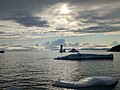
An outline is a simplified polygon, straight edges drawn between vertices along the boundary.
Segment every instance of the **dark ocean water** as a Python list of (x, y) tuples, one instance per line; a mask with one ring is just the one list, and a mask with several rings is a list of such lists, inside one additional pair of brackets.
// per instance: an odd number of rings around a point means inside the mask
[[(58, 79), (70, 81), (77, 81), (82, 78), (88, 76), (95, 76), (99, 75), (106, 76), (112, 76), (118, 78), (119, 82), (120, 81), (120, 53), (114, 53), (114, 59), (113, 61), (107, 60), (96, 60), (88, 61), (90, 60), (84, 61), (65, 61), (59, 60), (61, 61), (54, 60), (52, 59), (58, 56), (62, 56), (64, 54), (60, 54), (56, 51), (45, 50), (41, 50), (39, 51), (6, 51), (6, 53), (2, 54), (0, 54), (0, 90), (8, 90), (9, 87), (14, 86), (21, 88), (23, 90), (66, 90), (68, 89), (58, 88), (51, 86), (51, 80), (58, 80)], [(104, 51), (81, 51), (84, 53), (107, 53)], [(120, 85), (118, 82), (118, 84), (115, 90), (120, 90)]]

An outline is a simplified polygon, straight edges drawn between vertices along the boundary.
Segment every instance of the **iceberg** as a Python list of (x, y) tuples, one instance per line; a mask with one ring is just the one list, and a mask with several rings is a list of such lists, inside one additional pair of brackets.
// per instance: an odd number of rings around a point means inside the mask
[(72, 54), (65, 56), (54, 58), (56, 60), (100, 60), (98, 59), (104, 60), (108, 59), (109, 60), (113, 60), (113, 54), (82, 54), (78, 53), (76, 54)]
[(57, 87), (68, 88), (74, 89), (87, 90), (110, 90), (114, 89), (118, 82), (118, 80), (117, 79), (113, 77), (103, 76), (90, 76), (92, 77), (88, 77), (81, 79), (77, 82), (73, 82), (61, 81), (62, 80), (56, 81), (52, 81), (52, 85)]

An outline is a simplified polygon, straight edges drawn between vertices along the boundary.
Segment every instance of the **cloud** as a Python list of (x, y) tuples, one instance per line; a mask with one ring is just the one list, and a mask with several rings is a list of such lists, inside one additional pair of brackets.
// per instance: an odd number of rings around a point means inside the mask
[(63, 39), (57, 39), (59, 40), (55, 40), (51, 42), (50, 46), (59, 46), (64, 44), (65, 42), (65, 40)]
[(110, 26), (105, 25), (103, 26), (96, 26), (87, 28), (82, 30), (80, 29), (76, 30), (72, 30), (73, 32), (80, 33), (102, 33), (111, 32), (120, 31), (120, 27), (118, 28)]
[(48, 41), (49, 42), (42, 43), (41, 46), (50, 46), (50, 42)]
[(0, 35), (0, 39), (9, 39), (20, 38), (20, 36), (16, 35)]
[[(5, 23), (5, 25), (6, 25), (10, 26), (10, 30), (9, 27), (0, 26), (2, 29), (3, 27), (9, 29), (11, 32), (14, 28), (14, 33), (18, 31), (23, 30), (23, 32), (24, 32), (23, 28), (27, 29), (24, 31), (27, 32), (27, 30), (29, 34), (29, 28), (34, 31), (35, 30), (34, 27), (39, 28), (39, 29), (43, 35), (42, 37), (49, 35), (49, 36), (56, 35), (70, 36), (74, 35), (90, 33), (105, 33), (116, 32), (120, 31), (120, 25), (119, 27), (120, 19), (120, 1), (118, 0), (73, 0), (23, 0), (0, 0), (0, 21), (11, 21), (15, 23), (17, 23), (16, 27), (13, 25)], [(71, 12), (70, 14), (65, 16), (61, 15), (57, 15), (55, 12), (55, 10), (60, 8), (62, 4), (67, 4)], [(38, 34), (36, 35), (32, 32), (28, 35), (32, 35), (29, 37), (36, 36), (38, 37)]]
[(41, 44), (41, 46), (44, 46), (48, 48), (49, 46), (49, 48), (62, 45), (65, 45), (65, 39), (59, 39), (52, 41), (53, 42), (48, 41)]
[(21, 14), (21, 10), (23, 12), (25, 12), (25, 14), (29, 14), (28, 13), (32, 14), (36, 12), (40, 12), (44, 10), (49, 7), (49, 6), (54, 4), (58, 2), (60, 0), (48, 0), (50, 1), (46, 0), (0, 0), (0, 16), (1, 20), (3, 18), (9, 17), (14, 14), (13, 13), (13, 12), (17, 12), (17, 13)]
[(119, 44), (116, 40), (112, 42), (112, 46), (116, 46), (120, 44), (120, 42)]
[(30, 27), (34, 26), (39, 27), (48, 27), (49, 26), (47, 21), (42, 19), (43, 18), (37, 17), (36, 17), (29, 15), (25, 15), (23, 16), (19, 16), (7, 18), (4, 18), (4, 20), (12, 20), (16, 21), (16, 22), (21, 24), (22, 25), (27, 26), (25, 27)]
[(80, 11), (78, 16), (80, 16), (77, 18), (81, 18), (79, 17), (84, 18), (91, 18), (96, 20), (97, 19), (103, 19), (101, 20), (106, 19), (118, 18), (119, 17), (120, 19), (120, 11), (119, 13), (120, 9), (120, 5), (119, 7), (120, 3), (115, 3), (113, 4), (109, 4), (97, 5), (99, 6), (95, 8), (95, 6), (90, 6), (90, 9), (82, 11)]
[(0, 31), (0, 34), (4, 34), (5, 32)]

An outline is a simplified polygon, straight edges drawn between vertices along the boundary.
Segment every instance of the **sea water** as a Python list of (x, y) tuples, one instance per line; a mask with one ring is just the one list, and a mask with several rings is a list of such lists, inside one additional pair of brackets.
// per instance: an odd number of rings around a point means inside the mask
[[(19, 88), (22, 90), (68, 90), (63, 88), (53, 87), (51, 84), (51, 80), (56, 80), (61, 79), (59, 80), (73, 81), (77, 81), (84, 77), (91, 76), (100, 76), (98, 75), (107, 76), (112, 76), (116, 78), (120, 81), (120, 53), (113, 53), (114, 55), (114, 60), (92, 60), (74, 61), (56, 60), (52, 59), (59, 56), (64, 56), (64, 54), (61, 54), (54, 50), (40, 50), (36, 51), (35, 50), (31, 51), (7, 51), (4, 53), (0, 53), (0, 90), (9, 90), (7, 89), (14, 86)], [(88, 50), (89, 51), (83, 51), (82, 49), (81, 53), (102, 53), (102, 54), (107, 52), (103, 50), (96, 50), (92, 51)], [(118, 83), (115, 90), (120, 90), (120, 84)]]

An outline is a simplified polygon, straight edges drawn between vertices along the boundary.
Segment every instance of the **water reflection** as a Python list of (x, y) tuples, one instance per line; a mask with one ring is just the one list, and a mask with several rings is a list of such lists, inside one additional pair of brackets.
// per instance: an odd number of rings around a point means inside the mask
[[(95, 75), (102, 75), (117, 77), (119, 80), (120, 75), (119, 71), (120, 73), (119, 67), (120, 67), (119, 63), (120, 58), (118, 53), (115, 53), (115, 57), (113, 61), (71, 61), (56, 61), (52, 59), (56, 57), (60, 54), (56, 52), (58, 51), (44, 51), (44, 49), (41, 53), (41, 51), (18, 51), (20, 52), (14, 51), (9, 51), (4, 54), (5, 55), (0, 55), (0, 89), (3, 90), (7, 90), (10, 86), (14, 86), (19, 87), (24, 90), (66, 90), (68, 89), (60, 88), (59, 88), (51, 86), (51, 80), (59, 80), (57, 79), (68, 81), (77, 81), (84, 77)], [(117, 90), (119, 90), (119, 87), (120, 85), (118, 84)]]

